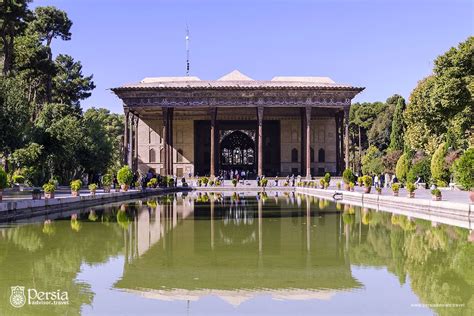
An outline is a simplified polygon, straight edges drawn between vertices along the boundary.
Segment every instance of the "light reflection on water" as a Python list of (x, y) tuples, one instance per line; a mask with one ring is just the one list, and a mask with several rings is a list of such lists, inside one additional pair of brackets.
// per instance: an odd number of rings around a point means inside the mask
[[(297, 194), (207, 194), (192, 193), (162, 196), (141, 201), (105, 206), (74, 213), (71, 217), (23, 225), (11, 225), (0, 229), (0, 315), (21, 314), (39, 315), (64, 314), (154, 314), (159, 311), (163, 314), (313, 314), (317, 312), (324, 314), (431, 314), (452, 315), (473, 314), (474, 247), (467, 229), (431, 222), (402, 215), (370, 210)], [(69, 292), (69, 306), (25, 306), (17, 310), (9, 305), (10, 287), (15, 285), (51, 291), (58, 289)], [(456, 307), (439, 306), (417, 307), (416, 304), (456, 304)]]

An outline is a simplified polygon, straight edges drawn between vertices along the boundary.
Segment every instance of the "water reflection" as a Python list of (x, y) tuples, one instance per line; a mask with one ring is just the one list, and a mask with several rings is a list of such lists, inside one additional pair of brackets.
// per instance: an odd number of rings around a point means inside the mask
[[(474, 307), (473, 293), (474, 287), (474, 247), (468, 230), (409, 217), (331, 202), (306, 195), (276, 193), (255, 195), (211, 193), (192, 193), (171, 195), (74, 212), (62, 220), (46, 220), (40, 223), (0, 228), (0, 314), (11, 314), (15, 311), (8, 303), (11, 285), (20, 285), (48, 290), (62, 289), (69, 292), (70, 306), (23, 306), (21, 314), (79, 314), (85, 305), (94, 305), (94, 294), (90, 284), (78, 280), (77, 276), (84, 264), (94, 267), (115, 257), (124, 257), (123, 271), (110, 290), (158, 300), (198, 301), (205, 296), (212, 295), (236, 306), (266, 294), (276, 299), (292, 301), (333, 300), (338, 293), (355, 293), (364, 291), (364, 285), (353, 276), (353, 267), (385, 268), (398, 278), (400, 285), (408, 284), (423, 304), (460, 304), (457, 308), (432, 307), (433, 311), (442, 315), (472, 314)], [(400, 302), (408, 305), (415, 302)]]

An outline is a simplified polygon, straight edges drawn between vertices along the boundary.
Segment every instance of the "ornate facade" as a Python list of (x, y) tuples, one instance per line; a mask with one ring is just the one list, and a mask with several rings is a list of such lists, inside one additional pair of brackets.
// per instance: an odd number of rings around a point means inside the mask
[(207, 82), (196, 77), (170, 77), (146, 78), (139, 83), (111, 89), (123, 101), (126, 123), (124, 139), (124, 160), (134, 169), (144, 173), (151, 168), (162, 174), (191, 175), (216, 175), (222, 170), (248, 170), (251, 174), (272, 176), (276, 175), (299, 174), (308, 176), (326, 173), (340, 174), (348, 160), (348, 124), (351, 101), (364, 88), (338, 84), (326, 77), (276, 77), (268, 81), (253, 80), (236, 70), (219, 79)]

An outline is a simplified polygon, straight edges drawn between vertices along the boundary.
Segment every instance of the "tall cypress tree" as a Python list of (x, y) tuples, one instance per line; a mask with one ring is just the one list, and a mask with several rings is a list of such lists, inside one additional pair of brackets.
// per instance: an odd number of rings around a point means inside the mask
[(392, 150), (404, 150), (404, 138), (405, 124), (403, 118), (403, 113), (406, 107), (404, 98), (399, 98), (396, 107), (392, 123), (392, 128), (390, 136), (390, 144), (389, 148)]

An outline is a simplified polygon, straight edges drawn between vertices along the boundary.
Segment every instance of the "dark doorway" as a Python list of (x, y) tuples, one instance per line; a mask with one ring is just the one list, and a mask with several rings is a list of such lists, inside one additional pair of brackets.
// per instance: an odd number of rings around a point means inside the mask
[[(257, 121), (218, 121), (216, 125), (215, 140), (216, 147), (215, 151), (216, 171), (218, 173), (222, 170), (248, 170), (254, 177), (256, 173), (258, 155), (256, 134), (257, 128)], [(264, 121), (263, 126), (263, 167), (265, 175), (270, 176), (274, 176), (280, 173), (280, 121)], [(198, 176), (208, 175), (210, 171), (210, 121), (195, 121), (194, 128), (195, 136), (194, 138), (195, 150), (194, 156), (195, 172)]]

